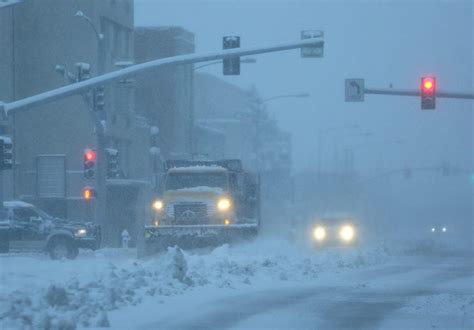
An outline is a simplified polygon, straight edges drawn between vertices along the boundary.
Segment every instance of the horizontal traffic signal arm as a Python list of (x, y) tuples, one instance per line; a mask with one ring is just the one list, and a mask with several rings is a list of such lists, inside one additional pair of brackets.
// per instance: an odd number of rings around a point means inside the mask
[[(364, 93), (367, 94), (390, 95), (396, 95), (413, 96), (420, 97), (421, 93), (420, 89), (414, 90), (397, 90), (389, 88), (385, 89), (364, 88)], [(470, 99), (474, 99), (474, 93), (452, 92), (444, 92), (439, 90), (435, 92), (437, 98), (449, 98)]]
[(282, 51), (310, 46), (321, 46), (325, 45), (322, 37), (296, 41), (263, 47), (243, 48), (232, 49), (206, 53), (202, 54), (189, 54), (159, 59), (135, 65), (99, 76), (56, 89), (15, 101), (8, 103), (4, 103), (0, 102), (0, 110), (7, 116), (13, 112), (52, 102), (63, 98), (81, 93), (97, 86), (109, 84), (113, 82), (123, 80), (124, 78), (131, 77), (158, 67), (188, 64), (211, 61), (221, 59), (275, 52)]

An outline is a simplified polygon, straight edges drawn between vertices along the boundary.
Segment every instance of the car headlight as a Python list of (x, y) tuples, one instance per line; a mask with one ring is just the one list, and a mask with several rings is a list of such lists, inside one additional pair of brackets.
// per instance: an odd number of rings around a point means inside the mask
[(75, 233), (75, 236), (78, 237), (83, 237), (87, 235), (87, 229), (83, 228), (78, 229)]
[(314, 228), (313, 232), (313, 236), (315, 240), (319, 241), (323, 241), (326, 237), (326, 230), (324, 227), (320, 226), (319, 226), (315, 228)]
[(355, 232), (353, 227), (349, 225), (344, 225), (340, 230), (339, 234), (342, 240), (343, 240), (347, 242), (352, 241), (355, 235)]
[(444, 226), (442, 229), (442, 232), (446, 232), (447, 230), (446, 226), (445, 228)]
[(436, 230), (436, 228), (434, 226), (432, 229), (431, 227), (431, 232), (435, 232)]
[(152, 205), (153, 209), (155, 209), (157, 211), (161, 211), (163, 209), (164, 205), (163, 201), (159, 200), (155, 200)]
[(226, 211), (230, 209), (231, 207), (231, 201), (227, 198), (223, 198), (219, 200), (217, 204), (217, 208), (221, 211)]

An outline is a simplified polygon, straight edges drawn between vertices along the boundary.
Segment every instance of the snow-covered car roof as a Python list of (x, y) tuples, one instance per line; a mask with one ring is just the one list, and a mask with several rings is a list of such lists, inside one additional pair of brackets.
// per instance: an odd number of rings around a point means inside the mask
[(3, 206), (6, 208), (21, 208), (30, 207), (34, 207), (34, 205), (27, 203), (23, 201), (19, 201), (15, 200), (16, 201), (5, 201), (3, 202)]
[(338, 211), (336, 212), (327, 212), (323, 214), (322, 214), (321, 218), (324, 219), (350, 219), (354, 218), (354, 214), (353, 214), (349, 212)]
[(223, 167), (219, 166), (203, 166), (197, 165), (199, 166), (180, 167), (176, 167), (169, 169), (169, 173), (200, 173), (219, 172), (227, 172), (227, 169)]

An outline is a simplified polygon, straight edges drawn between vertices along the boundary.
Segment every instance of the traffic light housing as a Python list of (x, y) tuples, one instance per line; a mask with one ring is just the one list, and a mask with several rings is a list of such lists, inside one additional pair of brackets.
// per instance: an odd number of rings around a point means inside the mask
[(436, 78), (431, 76), (421, 77), (421, 109), (426, 110), (431, 110), (435, 109), (436, 101)]
[[(223, 75), (240, 75), (240, 59), (239, 55), (234, 57), (226, 58), (223, 59)], [(240, 36), (223, 36), (223, 49), (231, 49), (240, 47)]]
[(91, 68), (90, 64), (82, 62), (77, 62), (79, 63), (75, 63), (75, 65), (77, 69), (77, 81), (80, 82), (86, 80), (90, 78), (90, 72)]
[(89, 201), (95, 198), (96, 196), (96, 192), (94, 188), (89, 186), (85, 186), (87, 187), (84, 187), (82, 194), (84, 201)]
[(119, 154), (118, 150), (110, 148), (106, 148), (107, 154), (107, 178), (111, 179), (118, 178), (119, 174)]
[(93, 89), (93, 110), (98, 112), (100, 111), (104, 111), (105, 109), (105, 90), (104, 86), (100, 86)]
[(92, 149), (88, 148), (87, 147), (84, 151), (84, 177), (89, 179), (94, 178), (95, 174), (96, 153), (96, 151)]
[(1, 136), (0, 139), (0, 170), (9, 170), (13, 168), (13, 145), (12, 141), (10, 137)]

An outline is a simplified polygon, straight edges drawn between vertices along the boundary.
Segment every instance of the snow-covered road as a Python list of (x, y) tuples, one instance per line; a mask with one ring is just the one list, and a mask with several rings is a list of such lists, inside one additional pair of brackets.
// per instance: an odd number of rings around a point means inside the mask
[(406, 257), (396, 259), (387, 264), (336, 274), (329, 274), (319, 277), (317, 283), (290, 283), (267, 285), (266, 288), (215, 292), (197, 291), (185, 297), (183, 296), (158, 304), (151, 301), (139, 307), (133, 308), (111, 315), (112, 324), (141, 329), (344, 329), (474, 329), (474, 272), (472, 258), (462, 257)]
[(0, 328), (49, 329), (68, 329), (106, 326), (123, 329), (248, 329), (271, 328), (295, 329), (382, 328), (472, 329), (474, 310), (474, 276), (472, 255), (445, 254), (431, 250), (431, 245), (417, 243), (401, 251), (382, 245), (349, 249), (314, 250), (280, 239), (269, 239), (232, 246), (225, 245), (212, 249), (185, 251), (175, 248), (160, 255), (145, 259), (137, 259), (135, 251), (107, 249), (94, 252), (83, 251), (77, 260), (52, 261), (41, 255), (20, 255), (10, 254), (0, 256)]

